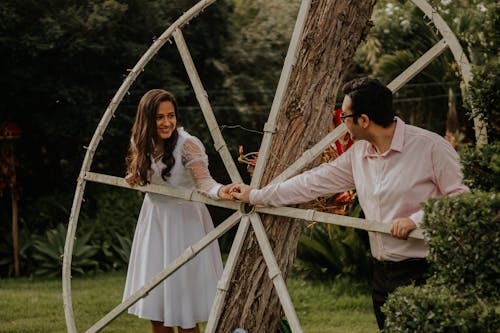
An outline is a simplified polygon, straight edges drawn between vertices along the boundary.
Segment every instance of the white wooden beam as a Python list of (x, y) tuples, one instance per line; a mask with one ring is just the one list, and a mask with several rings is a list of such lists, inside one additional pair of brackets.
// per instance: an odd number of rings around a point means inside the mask
[(233, 182), (241, 182), (242, 180), (232, 157), (224, 140), (219, 128), (208, 98), (208, 94), (204, 88), (197, 71), (187, 46), (180, 29), (176, 29), (173, 34), (177, 47), (196, 95), (197, 99), (202, 111), (212, 137), (214, 141), (214, 145), (216, 150), (220, 155), (227, 170)]
[(445, 40), (443, 39), (438, 42), (430, 49), (418, 59), (411, 65), (402, 73), (388, 84), (387, 87), (394, 93), (396, 92), (403, 86), (423, 70), (431, 62), (440, 55), (446, 50), (448, 46)]
[(289, 81), (293, 67), (295, 64), (300, 50), (302, 35), (306, 22), (311, 3), (311, 0), (303, 0), (301, 4), (290, 43), (287, 53), (275, 96), (271, 108), (268, 120), (264, 127), (264, 136), (260, 147), (260, 151), (251, 181), (251, 185), (256, 187), (256, 186), (260, 185), (270, 152), (270, 148), (273, 134), (276, 130), (276, 121), (283, 102), (284, 96), (289, 83)]
[(341, 137), (347, 133), (347, 127), (343, 123), (338, 126), (332, 131), (328, 133), (325, 137), (308, 150), (302, 153), (301, 157), (298, 159), (278, 176), (273, 179), (271, 183), (277, 183), (282, 182), (291, 177), (297, 174), (297, 173), (314, 159), (324, 152), (327, 148), (330, 145)]
[(211, 310), (207, 324), (205, 329), (205, 333), (216, 333), (217, 326), (224, 307), (226, 297), (230, 287), (232, 276), (242, 249), (247, 232), (250, 225), (250, 220), (248, 215), (244, 215), (241, 220), (228, 257), (221, 277), (217, 284), (217, 292)]
[[(333, 214), (309, 209), (310, 210), (288, 207), (256, 207), (255, 212), (300, 219), (313, 222), (318, 222), (343, 226), (370, 231), (388, 234), (390, 233), (390, 225), (385, 223), (342, 215)], [(409, 235), (410, 238), (423, 239), (423, 233), (422, 229), (414, 229)]]
[(303, 332), (295, 310), (287, 289), (283, 276), (275, 257), (271, 246), (260, 217), (256, 212), (250, 215), (251, 223), (268, 269), (269, 276), (272, 281), (281, 303), (282, 307), (293, 333), (301, 333)]
[(86, 172), (83, 178), (87, 181), (105, 184), (135, 190), (142, 192), (159, 194), (177, 198), (192, 201), (199, 202), (219, 207), (236, 210), (239, 210), (240, 206), (238, 202), (223, 200), (214, 200), (209, 198), (205, 195), (195, 190), (189, 190), (181, 189), (160, 185), (150, 184), (143, 186), (130, 186), (123, 178), (91, 172)]

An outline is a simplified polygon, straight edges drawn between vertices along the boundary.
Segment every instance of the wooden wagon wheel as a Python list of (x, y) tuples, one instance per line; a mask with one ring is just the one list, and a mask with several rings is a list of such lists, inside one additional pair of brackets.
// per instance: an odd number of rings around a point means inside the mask
[[(388, 233), (390, 226), (378, 222), (303, 209), (285, 207), (273, 208), (259, 208), (240, 205), (235, 202), (215, 201), (193, 191), (176, 189), (151, 184), (133, 189), (145, 192), (155, 193), (208, 204), (235, 210), (233, 214), (198, 242), (187, 248), (181, 256), (139, 290), (112, 310), (86, 331), (96, 332), (102, 329), (123, 312), (211, 243), (241, 221), (220, 281), (217, 286), (217, 293), (205, 332), (215, 332), (235, 265), (248, 229), (252, 225), (285, 314), (294, 333), (302, 330), (260, 218), (260, 213), (298, 218), (310, 221), (334, 224), (367, 230)], [(90, 172), (90, 168), (98, 145), (118, 106), (127, 92), (144, 68), (164, 44), (173, 37), (179, 51), (214, 142), (215, 149), (221, 156), (225, 166), (233, 182), (241, 182), (241, 178), (220, 131), (207, 96), (190, 55), (181, 31), (184, 25), (216, 0), (201, 0), (170, 26), (148, 49), (130, 72), (116, 93), (106, 110), (98, 126), (88, 147), (77, 182), (68, 228), (64, 251), (62, 281), (65, 318), (68, 332), (77, 332), (72, 304), (71, 285), (71, 260), (78, 219), (86, 183), (90, 181), (115, 186), (131, 188), (122, 178)], [(268, 120), (264, 128), (264, 135), (251, 183), (252, 187), (259, 187), (269, 154), (271, 139), (275, 129), (276, 120), (297, 54), (311, 0), (303, 0), (300, 8), (284, 65)], [(411, 0), (434, 24), (444, 38), (388, 85), (394, 93), (449, 47), (461, 69), (463, 80), (467, 86), (471, 79), (470, 64), (455, 36), (443, 19), (425, 0)], [(281, 174), (272, 181), (282, 181), (294, 175), (321, 153), (334, 141), (346, 133), (346, 126), (342, 124), (311, 148)], [(474, 119), (477, 143), (486, 142), (486, 134), (485, 127), (479, 119)], [(418, 229), (409, 234), (413, 238), (423, 238), (422, 231)]]

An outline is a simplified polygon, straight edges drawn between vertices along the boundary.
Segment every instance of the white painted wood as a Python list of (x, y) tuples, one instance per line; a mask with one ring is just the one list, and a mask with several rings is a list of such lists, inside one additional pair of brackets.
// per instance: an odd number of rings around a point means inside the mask
[(86, 172), (83, 178), (87, 181), (95, 182), (120, 187), (138, 190), (139, 191), (160, 194), (181, 199), (199, 202), (228, 209), (239, 210), (240, 206), (239, 202), (223, 200), (214, 200), (209, 198), (205, 195), (194, 190), (193, 191), (181, 189), (160, 185), (150, 184), (142, 186), (131, 187), (123, 178), (91, 172)]
[(259, 214), (254, 213), (250, 215), (251, 223), (266, 263), (268, 270), (269, 276), (272, 281), (277, 293), (284, 312), (293, 333), (301, 333), (303, 332), (292, 302), (287, 290), (286, 284), (282, 275), (263, 225)]
[(176, 29), (173, 34), (178, 49), (187, 72), (206, 121), (213, 140), (216, 151), (220, 154), (227, 171), (228, 171), (233, 182), (241, 182), (242, 180), (221, 133), (216, 119), (208, 99), (208, 95), (203, 86), (187, 46), (180, 29)]
[[(289, 81), (290, 76), (293, 66), (296, 62), (297, 54), (300, 48), (300, 41), (310, 6), (310, 0), (303, 0), (301, 4), (284, 65), (278, 85), (277, 92), (275, 96), (267, 122), (264, 127), (264, 135), (260, 150), (259, 158), (253, 174), (251, 184), (255, 186), (260, 183), (269, 154), (272, 136), (276, 129), (275, 125), (278, 114), (281, 107), (285, 91)], [(234, 266), (241, 250), (248, 228), (249, 223), (246, 219), (240, 225), (237, 236), (233, 242), (233, 245), (229, 257), (235, 259), (227, 262), (224, 272), (227, 273), (220, 281), (220, 288), (216, 296), (216, 300), (213, 305), (208, 324), (205, 332), (215, 332), (223, 308), (223, 304), (232, 275), (234, 271)]]
[(218, 322), (222, 313), (226, 296), (230, 286), (233, 273), (245, 239), (250, 223), (249, 215), (244, 215), (241, 220), (228, 257), (224, 269), (222, 276), (217, 285), (217, 292), (205, 330), (205, 333), (215, 333), (217, 328)]
[(342, 123), (329, 133), (321, 140), (312, 147), (303, 153), (299, 159), (298, 159), (278, 176), (271, 181), (271, 183), (277, 183), (282, 182), (295, 175), (299, 173), (304, 167), (321, 154), (325, 151), (327, 147), (344, 135), (345, 135), (347, 131), (347, 127)]
[(448, 46), (443, 38), (411, 65), (402, 73), (386, 86), (394, 93), (396, 92), (403, 86), (423, 70), (430, 63), (439, 56), (446, 50)]
[[(262, 213), (306, 220), (306, 221), (317, 222), (332, 224), (366, 230), (369, 231), (385, 233), (390, 233), (390, 225), (382, 222), (351, 217), (343, 215), (339, 215), (316, 211), (311, 209), (303, 209), (288, 207), (256, 207), (255, 212)], [(418, 228), (411, 232), (409, 236), (410, 238), (423, 239), (423, 230)]]
[(259, 157), (256, 164), (252, 178), (251, 183), (252, 186), (256, 187), (260, 184), (270, 152), (272, 136), (276, 129), (276, 120), (280, 110), (288, 84), (293, 67), (296, 62), (300, 49), (302, 36), (311, 3), (311, 0), (303, 0), (301, 4), (289, 47), (287, 53), (275, 96), (273, 102), (267, 122), (264, 128), (264, 134), (260, 149)]

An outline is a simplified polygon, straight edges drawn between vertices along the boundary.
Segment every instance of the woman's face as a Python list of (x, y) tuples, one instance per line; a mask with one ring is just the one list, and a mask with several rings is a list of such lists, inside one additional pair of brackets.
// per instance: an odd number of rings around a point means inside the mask
[(176, 118), (174, 106), (170, 101), (164, 101), (159, 104), (157, 109), (156, 116), (156, 123), (157, 135), (159, 139), (164, 140), (169, 138), (172, 134), (176, 127)]

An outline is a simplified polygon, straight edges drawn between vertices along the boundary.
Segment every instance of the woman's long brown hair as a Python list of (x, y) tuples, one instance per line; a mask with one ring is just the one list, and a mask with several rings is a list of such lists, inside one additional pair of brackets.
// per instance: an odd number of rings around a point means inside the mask
[[(153, 156), (155, 145), (158, 141), (156, 125), (156, 114), (160, 103), (167, 101), (173, 104), (176, 117), (178, 116), (177, 105), (174, 95), (167, 91), (162, 89), (153, 89), (144, 94), (139, 103), (136, 118), (131, 133), (131, 140), (126, 160), (126, 181), (131, 185), (144, 185), (150, 182), (151, 160), (151, 156)], [(164, 140), (164, 153), (161, 161), (167, 166), (162, 171), (162, 177), (165, 181), (170, 175), (170, 171), (175, 163), (173, 152), (178, 139), (178, 132), (176, 127), (173, 132), (170, 138)]]

